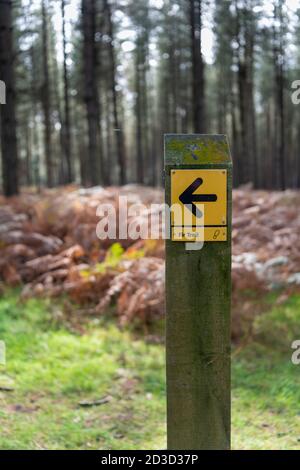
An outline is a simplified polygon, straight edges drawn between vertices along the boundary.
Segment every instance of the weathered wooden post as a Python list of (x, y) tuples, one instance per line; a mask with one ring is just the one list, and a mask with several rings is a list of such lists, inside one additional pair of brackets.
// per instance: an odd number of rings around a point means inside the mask
[[(222, 135), (165, 135), (165, 177), (166, 203), (170, 205), (174, 204), (187, 205), (193, 214), (193, 226), (183, 228), (181, 220), (177, 220), (176, 216), (171, 216), (171, 239), (166, 241), (166, 297), (167, 319), (167, 410), (168, 448), (183, 450), (230, 449), (230, 326), (231, 282), (231, 220), (232, 164), (227, 139)], [(191, 240), (197, 242), (196, 249), (190, 249), (192, 245)], [(204, 241), (202, 249), (200, 241)]]

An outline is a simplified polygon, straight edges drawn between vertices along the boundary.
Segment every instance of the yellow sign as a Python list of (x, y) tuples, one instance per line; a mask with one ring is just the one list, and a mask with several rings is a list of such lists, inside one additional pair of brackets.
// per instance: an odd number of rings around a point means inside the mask
[(216, 170), (202, 169), (200, 170), (171, 170), (171, 215), (172, 237), (173, 241), (227, 241), (227, 170), (220, 169)]

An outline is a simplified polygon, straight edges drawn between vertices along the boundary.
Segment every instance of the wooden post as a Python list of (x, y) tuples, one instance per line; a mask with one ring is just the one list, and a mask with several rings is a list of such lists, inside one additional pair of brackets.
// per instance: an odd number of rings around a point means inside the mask
[[(183, 204), (190, 199), (192, 205), (201, 202), (204, 207), (204, 244), (201, 250), (189, 250), (190, 243), (186, 244), (185, 233), (182, 242), (177, 237), (175, 228), (171, 229), (173, 239), (166, 240), (166, 297), (167, 319), (167, 407), (168, 450), (221, 450), (230, 448), (230, 326), (231, 282), (231, 220), (232, 164), (227, 139), (222, 135), (165, 135), (165, 179), (166, 203), (170, 205), (176, 203)], [(172, 220), (172, 225), (176, 227), (176, 220)], [(201, 217), (197, 222), (201, 227)]]

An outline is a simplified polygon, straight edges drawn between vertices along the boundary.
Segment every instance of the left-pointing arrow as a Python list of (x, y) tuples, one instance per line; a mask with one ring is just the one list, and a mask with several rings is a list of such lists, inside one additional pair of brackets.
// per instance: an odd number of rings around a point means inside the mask
[(198, 178), (194, 180), (194, 181), (179, 197), (180, 202), (188, 207), (192, 212), (195, 217), (202, 218), (203, 214), (197, 207), (193, 202), (213, 202), (217, 201), (217, 194), (193, 194), (203, 183), (203, 178)]

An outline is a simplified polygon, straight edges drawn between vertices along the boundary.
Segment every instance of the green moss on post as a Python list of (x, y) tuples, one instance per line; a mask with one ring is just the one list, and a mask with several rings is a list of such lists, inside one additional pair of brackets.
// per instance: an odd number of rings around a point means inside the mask
[(228, 174), (227, 195), (227, 218), (228, 236), (226, 242), (206, 242), (200, 251), (187, 251), (184, 242), (166, 241), (166, 297), (167, 319), (167, 384), (168, 448), (174, 450), (230, 449), (230, 321), (231, 299), (231, 221), (232, 165), (226, 136), (194, 135), (165, 135), (165, 179), (166, 201), (169, 205), (171, 201), (171, 169), (226, 169)]

